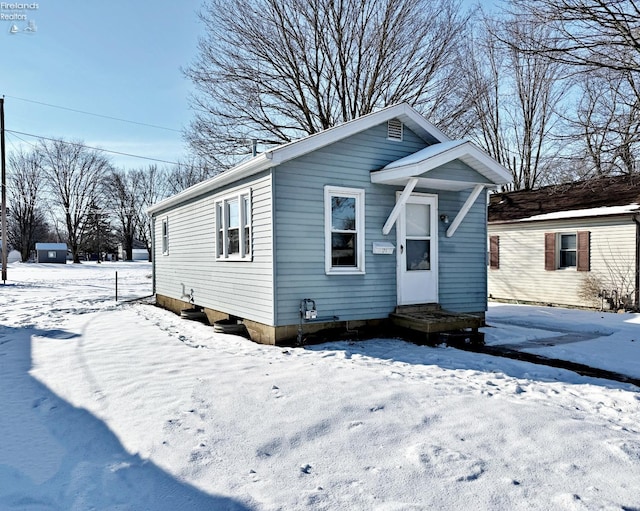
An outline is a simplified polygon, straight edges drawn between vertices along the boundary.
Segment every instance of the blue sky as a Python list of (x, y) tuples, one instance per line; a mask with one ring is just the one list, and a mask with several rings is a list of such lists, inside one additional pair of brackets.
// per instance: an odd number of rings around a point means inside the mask
[[(181, 72), (196, 56), (197, 39), (203, 28), (196, 15), (202, 0), (157, 0), (150, 2), (123, 0), (39, 0), (35, 2), (10, 0), (0, 3), (0, 48), (2, 55), (2, 71), (0, 75), (0, 95), (5, 95), (5, 129), (44, 136), (83, 140), (87, 145), (174, 162), (185, 155), (185, 148), (180, 131), (192, 119), (187, 100), (191, 85)], [(91, 116), (15, 99), (20, 98), (142, 123), (166, 127), (176, 131), (164, 130)], [(127, 168), (146, 166), (150, 161), (114, 155), (110, 156), (115, 165)], [(7, 133), (7, 150), (27, 142), (35, 144), (35, 138)], [(19, 4), (35, 7), (30, 9), (11, 9), (9, 4)], [(31, 23), (37, 30), (30, 33), (24, 30)], [(19, 30), (11, 34), (13, 25)]]

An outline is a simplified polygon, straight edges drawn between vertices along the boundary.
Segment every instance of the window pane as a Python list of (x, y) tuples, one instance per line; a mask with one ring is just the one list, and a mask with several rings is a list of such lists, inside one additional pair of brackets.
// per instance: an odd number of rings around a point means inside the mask
[(244, 232), (244, 254), (242, 255), (248, 255), (250, 252), (250, 241), (251, 243), (250, 236), (250, 231), (249, 227), (245, 227)]
[(338, 234), (334, 233), (332, 236), (332, 266), (356, 266), (356, 234)]
[(356, 230), (356, 199), (353, 197), (342, 197), (334, 196), (331, 198), (332, 230)]
[(251, 212), (250, 202), (247, 196), (243, 196), (242, 199), (243, 204), (244, 208), (244, 222), (245, 226), (250, 226)]
[(576, 267), (576, 251), (560, 251), (560, 267)]
[(227, 201), (227, 215), (228, 213), (227, 226), (229, 228), (235, 228), (239, 227), (239, 207), (237, 199)]
[(430, 270), (430, 240), (406, 240), (406, 268), (408, 271), (425, 270)]
[(430, 236), (430, 206), (426, 204), (406, 204), (406, 236)]
[(218, 256), (222, 256), (223, 254), (223, 248), (224, 244), (223, 235), (224, 230), (220, 229), (217, 234), (217, 252)]
[(561, 250), (575, 250), (576, 248), (576, 235), (561, 235)]
[(228, 239), (228, 246), (227, 255), (239, 254), (240, 250), (239, 239), (239, 229), (228, 229), (227, 233)]

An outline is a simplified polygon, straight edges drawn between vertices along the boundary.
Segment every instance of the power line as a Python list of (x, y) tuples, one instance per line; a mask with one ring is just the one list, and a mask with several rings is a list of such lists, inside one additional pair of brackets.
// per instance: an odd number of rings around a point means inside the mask
[(147, 160), (181, 166), (184, 165), (179, 163), (160, 159), (142, 156), (138, 155), (95, 147), (75, 142), (70, 142), (60, 139), (56, 139), (18, 131), (5, 129), (4, 132), (16, 135), (21, 135), (49, 141), (58, 142), (68, 145), (114, 154)]
[(181, 130), (166, 127), (152, 124), (129, 120), (101, 114), (94, 113), (72, 108), (60, 106), (38, 101), (7, 95), (3, 95), (6, 97), (22, 101), (41, 105), (53, 108), (70, 111), (83, 114), (117, 121), (160, 129), (175, 132), (181, 133)]

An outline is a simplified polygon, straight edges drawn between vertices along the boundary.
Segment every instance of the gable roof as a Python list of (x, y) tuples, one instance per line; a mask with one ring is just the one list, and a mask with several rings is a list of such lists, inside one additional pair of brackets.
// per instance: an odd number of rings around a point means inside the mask
[(418, 136), (426, 141), (437, 142), (448, 142), (449, 138), (434, 125), (427, 120), (417, 111), (406, 103), (400, 103), (380, 110), (295, 141), (278, 146), (258, 155), (247, 161), (209, 179), (195, 185), (150, 207), (147, 211), (152, 214), (160, 210), (209, 192), (240, 179), (254, 175), (262, 171), (293, 159), (299, 157), (395, 118), (401, 121)]
[(67, 250), (67, 244), (65, 243), (36, 243), (35, 245), (35, 249), (38, 250)]
[[(419, 176), (418, 185), (427, 188), (457, 191), (473, 187), (477, 184), (496, 185), (509, 183), (513, 180), (508, 170), (471, 142), (463, 140), (451, 140), (434, 144), (405, 157), (390, 163), (380, 170), (372, 172), (372, 182), (399, 185), (405, 185), (410, 178)], [(456, 159), (462, 161), (481, 175), (486, 181), (479, 181), (467, 182), (433, 177), (429, 175), (430, 171)]]
[(493, 223), (520, 221), (529, 221), (623, 214), (640, 212), (640, 174), (610, 176), (587, 180), (543, 187), (536, 190), (528, 190), (491, 194), (488, 212), (488, 222)]

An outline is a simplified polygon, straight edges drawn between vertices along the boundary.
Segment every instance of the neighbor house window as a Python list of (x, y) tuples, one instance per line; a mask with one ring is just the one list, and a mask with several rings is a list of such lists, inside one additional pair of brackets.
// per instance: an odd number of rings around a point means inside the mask
[(499, 269), (499, 257), (500, 253), (499, 248), (499, 236), (495, 235), (489, 236), (489, 265), (490, 269)]
[(55, 251), (48, 251), (48, 253), (47, 255), (49, 259), (55, 259), (57, 255)]
[(215, 202), (216, 222), (216, 258), (222, 260), (251, 260), (252, 251), (251, 234), (252, 217), (251, 196), (250, 190), (244, 190), (222, 197)]
[(364, 263), (365, 258), (364, 247), (364, 207), (365, 191), (360, 189), (326, 186), (325, 191), (325, 269), (327, 274), (352, 274), (365, 272)]
[(579, 231), (574, 233), (545, 233), (545, 270), (552, 271), (558, 269), (571, 269), (575, 268), (578, 271), (590, 271), (590, 231)]
[(576, 267), (576, 234), (559, 234), (559, 268), (569, 268)]
[(168, 255), (169, 251), (169, 245), (168, 222), (168, 218), (167, 220), (166, 218), (162, 220), (162, 251), (163, 255)]

